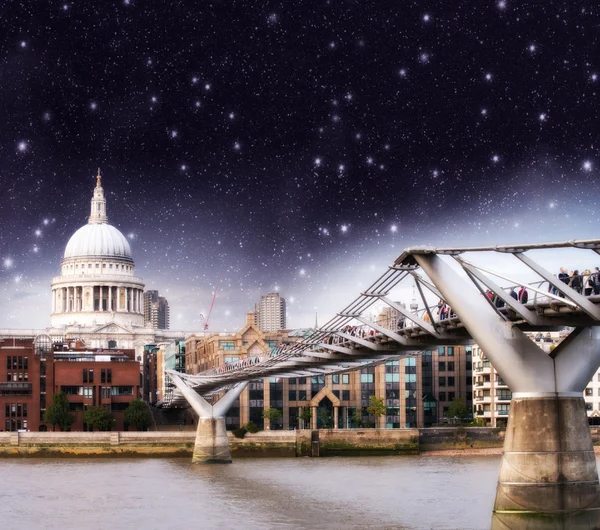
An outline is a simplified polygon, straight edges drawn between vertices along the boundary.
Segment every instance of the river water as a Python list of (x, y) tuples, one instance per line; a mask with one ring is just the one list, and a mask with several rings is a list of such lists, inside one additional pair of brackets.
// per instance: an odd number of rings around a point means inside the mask
[(357, 528), (422, 529), (489, 529), (501, 456), (394, 456), (378, 457), (237, 459), (232, 465), (193, 466), (189, 459), (0, 459), (0, 526), (3, 530), (22, 529), (184, 529), (213, 528), (224, 529), (309, 528), (320, 529)]

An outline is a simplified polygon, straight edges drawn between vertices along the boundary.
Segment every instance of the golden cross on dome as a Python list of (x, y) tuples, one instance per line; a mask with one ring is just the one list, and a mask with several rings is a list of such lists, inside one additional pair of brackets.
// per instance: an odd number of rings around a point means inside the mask
[(101, 187), (101, 177), (100, 168), (98, 168), (97, 181), (97, 187)]

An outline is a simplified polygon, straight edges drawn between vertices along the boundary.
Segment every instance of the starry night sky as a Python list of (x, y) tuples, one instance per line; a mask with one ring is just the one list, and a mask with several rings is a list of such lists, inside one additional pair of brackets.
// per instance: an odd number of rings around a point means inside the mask
[(321, 323), (375, 279), (407, 245), (420, 244), (455, 245), (546, 241), (598, 237), (600, 91), (599, 8), (588, 2), (451, 1), (447, 2), (272, 1), (130, 2), (4, 2), (0, 21), (0, 327), (24, 328), (49, 325), (51, 277), (57, 275), (63, 251), (72, 232), (86, 223), (97, 167), (101, 166), (110, 222), (130, 238), (139, 277), (170, 300), (173, 329), (197, 329), (199, 312), (206, 313), (216, 282), (223, 277), (210, 329), (238, 329), (260, 295), (276, 289), (288, 300), (289, 326), (311, 326), (317, 309)]

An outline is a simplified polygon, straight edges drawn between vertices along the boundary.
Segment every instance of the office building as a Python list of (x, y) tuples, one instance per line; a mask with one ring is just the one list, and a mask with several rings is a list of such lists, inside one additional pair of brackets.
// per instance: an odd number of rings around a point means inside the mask
[(272, 332), (286, 329), (287, 325), (286, 310), (286, 301), (277, 293), (270, 293), (261, 297), (260, 301), (255, 308), (255, 321), (259, 329), (264, 332)]

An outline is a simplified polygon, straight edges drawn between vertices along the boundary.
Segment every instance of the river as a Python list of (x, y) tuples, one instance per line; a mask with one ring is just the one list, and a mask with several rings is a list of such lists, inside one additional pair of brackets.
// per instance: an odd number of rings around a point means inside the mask
[(489, 529), (501, 456), (403, 456), (392, 457), (289, 458), (238, 459), (231, 465), (193, 466), (189, 459), (0, 459), (0, 526), (3, 530), (22, 529), (172, 529), (211, 528), (228, 529), (303, 528), (334, 529), (343, 528), (436, 529)]

